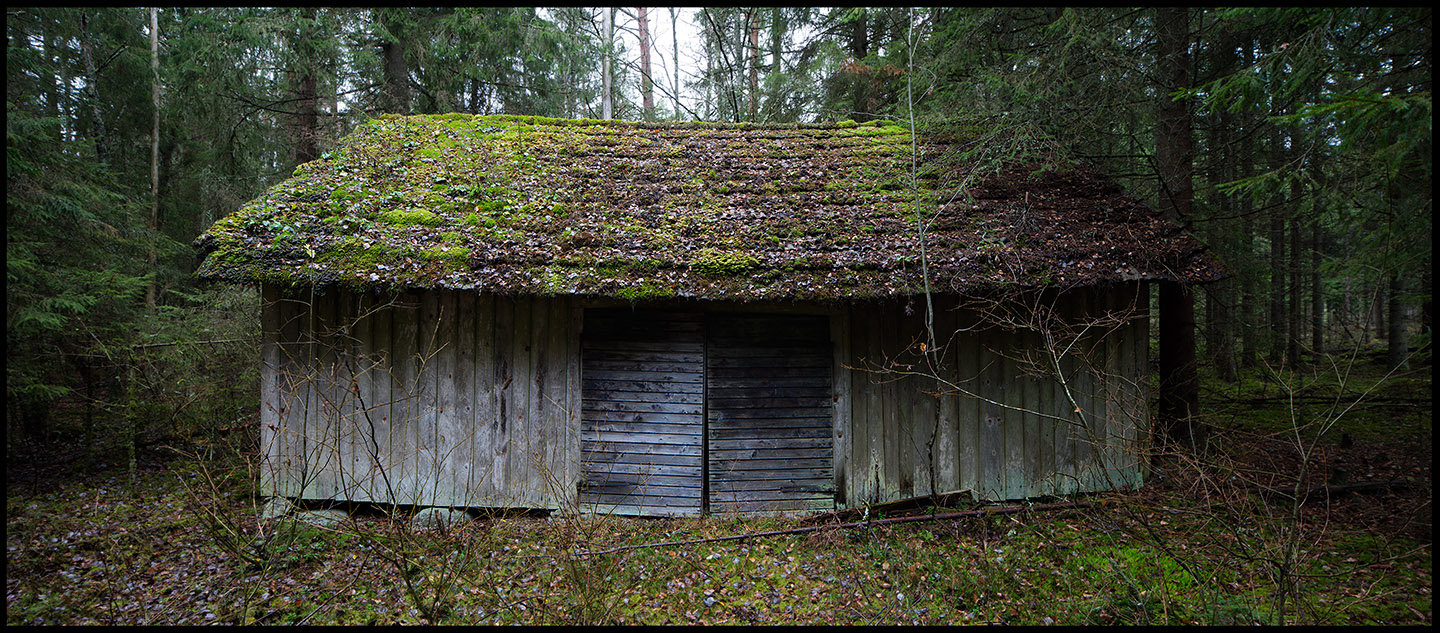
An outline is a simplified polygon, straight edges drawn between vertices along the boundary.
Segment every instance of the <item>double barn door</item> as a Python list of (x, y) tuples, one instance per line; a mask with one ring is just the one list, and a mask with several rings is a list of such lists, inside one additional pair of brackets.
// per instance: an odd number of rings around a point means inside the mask
[(586, 309), (582, 350), (582, 454), (584, 473), (579, 499), (588, 511), (670, 516), (694, 516), (706, 513), (815, 510), (833, 507), (832, 394), (833, 359), (827, 316), (711, 314), (691, 311), (639, 311), (623, 309)]

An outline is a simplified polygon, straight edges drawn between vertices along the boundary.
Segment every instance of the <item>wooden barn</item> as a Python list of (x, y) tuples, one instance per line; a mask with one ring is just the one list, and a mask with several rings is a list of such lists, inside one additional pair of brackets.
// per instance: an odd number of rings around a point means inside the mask
[(967, 139), (943, 134), (913, 140), (906, 128), (884, 123), (774, 126), (559, 120), (508, 116), (440, 115), (376, 119), (199, 237), (203, 278), (256, 284), (263, 298), (262, 485), (276, 497), (450, 508), (525, 508), (651, 515), (813, 511), (965, 490), (982, 499), (1011, 499), (1140, 484), (1136, 449), (1148, 436), (1149, 286), (1154, 282), (1202, 283), (1222, 275), (1198, 242), (1090, 170), (1079, 166), (1016, 164), (986, 173), (966, 165)]

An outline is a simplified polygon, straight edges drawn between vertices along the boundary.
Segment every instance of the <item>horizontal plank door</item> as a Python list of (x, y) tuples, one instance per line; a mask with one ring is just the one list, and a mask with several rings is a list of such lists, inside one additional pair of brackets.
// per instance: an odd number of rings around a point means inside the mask
[(828, 317), (801, 315), (739, 315), (711, 314), (707, 324), (708, 502), (711, 513), (818, 510), (834, 507), (832, 354)]
[(623, 308), (585, 310), (582, 345), (582, 462), (585, 470), (579, 497), (585, 511), (662, 516), (697, 516), (702, 512), (704, 392), (704, 321), (699, 312), (640, 311)]

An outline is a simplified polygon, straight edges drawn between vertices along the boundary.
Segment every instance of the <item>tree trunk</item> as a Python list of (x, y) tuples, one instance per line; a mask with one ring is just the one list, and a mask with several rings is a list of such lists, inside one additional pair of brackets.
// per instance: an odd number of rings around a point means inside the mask
[(701, 14), (706, 17), (707, 25), (707, 36), (704, 40), (704, 54), (706, 65), (705, 80), (703, 81), (704, 93), (702, 102), (706, 111), (705, 115), (708, 120), (718, 120), (720, 111), (720, 99), (715, 84), (717, 78), (715, 63), (716, 53), (715, 49), (719, 34), (711, 35), (715, 30), (713, 26), (713, 18), (710, 14), (708, 9), (701, 9)]
[(655, 115), (653, 92), (653, 84), (651, 76), (651, 38), (648, 23), (647, 8), (640, 6), (637, 10), (637, 18), (639, 33), (639, 43), (641, 63), (641, 78), (642, 100), (645, 121), (654, 121)]
[[(1212, 365), (1221, 381), (1233, 382), (1236, 378), (1234, 359), (1234, 340), (1231, 319), (1235, 294), (1235, 279), (1227, 279), (1207, 286), (1207, 307), (1206, 330), (1207, 351)], [(1221, 183), (1233, 180), (1234, 153), (1229, 136), (1234, 117), (1230, 112), (1221, 110), (1218, 125), (1210, 125), (1212, 137), (1211, 183)], [(1216, 207), (1221, 218), (1227, 223), (1234, 214), (1234, 198), (1216, 190)], [(1234, 231), (1228, 227), (1216, 228), (1216, 233), (1212, 238), (1217, 243), (1228, 247), (1237, 241)], [(1234, 257), (1234, 248), (1225, 248), (1223, 254)]]
[(1403, 313), (1403, 278), (1398, 270), (1390, 273), (1389, 280), (1389, 296), (1387, 304), (1388, 319), (1387, 340), (1387, 368), (1392, 370), (1400, 369), (1404, 364), (1408, 355), (1408, 343), (1404, 325), (1405, 321)]
[(613, 101), (612, 97), (613, 69), (612, 55), (614, 36), (614, 24), (615, 8), (602, 9), (605, 15), (605, 39), (603, 43), (604, 49), (602, 60), (602, 119), (609, 120), (613, 118)]
[[(1160, 178), (1160, 208), (1166, 216), (1184, 225), (1189, 219), (1193, 200), (1191, 118), (1188, 100), (1171, 98), (1170, 94), (1190, 87), (1188, 10), (1184, 8), (1161, 8), (1156, 11), (1157, 69), (1161, 83), (1157, 107), (1156, 160)], [(1161, 282), (1159, 291), (1160, 399), (1158, 412), (1165, 439), (1192, 450), (1203, 449), (1206, 434), (1198, 419), (1198, 379), (1195, 357), (1193, 293), (1180, 282)]]
[(1208, 431), (1197, 416), (1199, 410), (1197, 373), (1194, 335), (1193, 294), (1190, 288), (1176, 282), (1160, 282), (1159, 297), (1159, 338), (1160, 372), (1158, 414), (1165, 440), (1191, 450), (1203, 450)]
[(1432, 303), (1431, 294), (1432, 274), (1428, 258), (1423, 268), (1424, 271), (1421, 276), (1421, 287), (1420, 291), (1423, 298), (1420, 308), (1420, 332), (1423, 334), (1428, 334), (1432, 332)]
[[(851, 30), (849, 42), (849, 53), (855, 63), (859, 64), (863, 63), (869, 52), (867, 9), (862, 8), (855, 9), (856, 15), (851, 25)], [(851, 97), (854, 120), (861, 122), (869, 120), (867, 81), (863, 76), (856, 75), (852, 77)]]
[(1373, 335), (1376, 340), (1386, 340), (1388, 336), (1385, 318), (1386, 294), (1385, 287), (1388, 281), (1387, 279), (1377, 279), (1370, 306), (1370, 321), (1375, 329)]
[[(1270, 293), (1269, 320), (1270, 330), (1269, 351), (1271, 364), (1276, 367), (1283, 365), (1286, 346), (1286, 335), (1285, 328), (1287, 324), (1285, 300), (1285, 209), (1289, 207), (1289, 202), (1281, 201), (1271, 212), (1269, 220), (1270, 264)], [(1272, 151), (1272, 167), (1278, 169), (1283, 166), (1283, 141), (1277, 132)]]
[(1303, 194), (1302, 184), (1297, 180), (1292, 183), (1291, 193), (1292, 201), (1291, 208), (1296, 211), (1290, 222), (1289, 273), (1289, 303), (1287, 330), (1287, 355), (1293, 367), (1298, 367), (1301, 361), (1302, 349), (1301, 343), (1303, 335), (1302, 324), (1302, 313), (1304, 305), (1302, 298), (1302, 276), (1304, 256), (1301, 222), (1298, 212)]
[(159, 145), (160, 107), (161, 103), (158, 50), (158, 9), (151, 7), (150, 12), (150, 30), (152, 102), (151, 153), (151, 206), (148, 226), (150, 233), (147, 257), (148, 269), (151, 274), (151, 280), (147, 286), (145, 300), (146, 307), (154, 311), (156, 304), (158, 255), (155, 235), (158, 231), (160, 166)]
[(1324, 353), (1324, 290), (1320, 271), (1321, 265), (1321, 252), (1320, 203), (1318, 194), (1314, 202), (1315, 220), (1312, 225), (1310, 256), (1311, 264), (1309, 271), (1311, 278), (1311, 346), (1317, 359)]
[[(1242, 274), (1240, 280), (1240, 304), (1235, 322), (1240, 331), (1240, 367), (1248, 369), (1255, 368), (1259, 363), (1258, 339), (1256, 329), (1258, 316), (1256, 290), (1256, 275)], [(1243, 194), (1239, 197), (1240, 211), (1240, 259), (1247, 265), (1256, 260), (1254, 205), (1253, 198)], [(1252, 116), (1242, 115), (1240, 153), (1237, 168), (1241, 179), (1251, 177), (1256, 156), (1253, 130), (1256, 126)], [(1253, 66), (1255, 45), (1254, 41), (1245, 41), (1243, 58), (1245, 67)]]
[(40, 36), (43, 65), (54, 73), (42, 73), (40, 79), (45, 85), (45, 106), (46, 116), (50, 119), (61, 123), (56, 127), (53, 139), (58, 146), (63, 146), (65, 141), (65, 126), (60, 105), (64, 83), (60, 71), (62, 60), (56, 60), (58, 47), (54, 33), (54, 22), (47, 21), (42, 23)]
[[(770, 44), (771, 54), (771, 61), (767, 76), (767, 84), (772, 86), (776, 85), (768, 78), (783, 74), (782, 59), (782, 50), (785, 34), (783, 8), (779, 7), (772, 7), (771, 24), (771, 40)], [(767, 100), (765, 106), (768, 113), (767, 120), (781, 114), (780, 107), (783, 103), (783, 96), (772, 95)]]
[(317, 12), (314, 7), (302, 9), (304, 19), (300, 21), (301, 25), (294, 48), (299, 59), (298, 80), (296, 87), (296, 101), (297, 105), (294, 123), (295, 144), (292, 158), (296, 164), (301, 164), (315, 160), (318, 156), (318, 141), (319, 103), (314, 40), (317, 36), (314, 28)]
[(673, 77), (671, 90), (672, 106), (675, 118), (679, 118), (680, 114), (679, 94), (681, 90), (679, 74), (678, 43), (678, 11), (674, 6), (668, 9), (671, 18), (672, 28), (672, 73)]
[(97, 161), (102, 165), (108, 165), (108, 147), (98, 86), (98, 74), (93, 55), (93, 45), (89, 31), (89, 19), (88, 12), (82, 11), (79, 19), (81, 55), (85, 73), (85, 89), (87, 98), (90, 102), (92, 118), (91, 125), (91, 132), (95, 146)]
[(381, 110), (388, 114), (411, 114), (411, 97), (409, 83), (409, 70), (406, 55), (405, 33), (399, 20), (393, 13), (404, 9), (376, 9), (383, 30), (387, 35), (383, 36), (380, 43), (384, 82), (384, 98)]
[(760, 94), (759, 85), (759, 60), (760, 56), (759, 39), (759, 8), (750, 8), (748, 15), (748, 45), (749, 85), (748, 120), (753, 121), (757, 120)]

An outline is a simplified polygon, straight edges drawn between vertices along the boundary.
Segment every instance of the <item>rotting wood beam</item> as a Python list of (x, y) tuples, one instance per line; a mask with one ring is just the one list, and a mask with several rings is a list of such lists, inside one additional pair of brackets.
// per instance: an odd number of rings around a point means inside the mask
[(1371, 492), (1415, 488), (1421, 486), (1420, 482), (1403, 480), (1389, 480), (1387, 481), (1372, 481), (1343, 484), (1324, 484), (1303, 488), (1292, 486), (1252, 486), (1242, 489), (1241, 492), (1266, 496), (1278, 495), (1288, 497), (1292, 500), (1308, 499), (1315, 496), (1324, 496), (1328, 497), (1357, 492)]
[(932, 515), (900, 517), (838, 524), (831, 524), (790, 529), (709, 538), (623, 546), (604, 550), (578, 552), (577, 556), (589, 556), (609, 554), (632, 550), (748, 539), (813, 532), (832, 529), (865, 528), (878, 525), (906, 523), (924, 521), (940, 521), (996, 514), (1003, 515), (1085, 508), (1090, 506), (1090, 502), (1066, 502), (1068, 503), (1033, 505), (1029, 506), (1010, 506)]
[(964, 499), (978, 499), (979, 495), (973, 490), (969, 489), (963, 489), (944, 492), (933, 495), (922, 495), (876, 504), (835, 510), (807, 518), (804, 522), (813, 523), (820, 521), (847, 519), (868, 512), (872, 513), (905, 511), (918, 509), (926, 505), (937, 507), (949, 506)]

